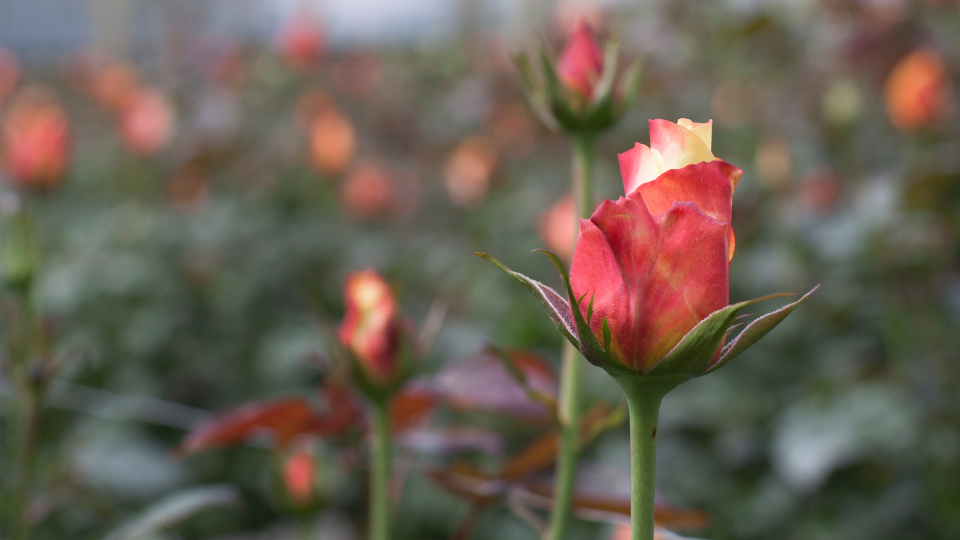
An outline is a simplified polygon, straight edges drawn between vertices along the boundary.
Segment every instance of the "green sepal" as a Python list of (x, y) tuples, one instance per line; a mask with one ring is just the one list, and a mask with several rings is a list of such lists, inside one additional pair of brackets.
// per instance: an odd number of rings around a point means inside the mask
[(795, 308), (818, 289), (819, 284), (799, 299), (781, 308), (758, 318), (752, 322), (739, 334), (722, 349), (716, 361), (707, 368), (706, 372), (711, 372), (721, 367), (727, 362), (740, 354), (759, 340), (786, 318)]
[(551, 61), (542, 47), (537, 47), (545, 83), (544, 87), (550, 109), (557, 121), (566, 131), (571, 132), (581, 131), (583, 126), (579, 115), (575, 113), (568, 99), (568, 91), (559, 78)]
[(666, 375), (693, 378), (704, 374), (714, 359), (729, 329), (733, 325), (740, 310), (748, 305), (787, 294), (779, 293), (730, 305), (714, 312), (704, 319), (688, 332), (672, 350), (652, 367), (644, 372), (642, 376), (662, 376)]
[(495, 258), (485, 253), (478, 252), (474, 254), (493, 264), (522, 283), (541, 303), (547, 309), (549, 317), (556, 327), (576, 348), (580, 348), (576, 328), (570, 314), (571, 310), (568, 302), (558, 293), (546, 285), (517, 272), (512, 271)]
[(580, 344), (578, 348), (583, 356), (593, 364), (601, 367), (618, 364), (616, 360), (603, 348), (594, 335), (589, 324), (584, 318), (579, 307), (580, 302), (576, 299), (572, 290), (568, 273), (562, 260), (550, 251), (540, 249), (536, 250), (546, 255), (554, 265), (559, 273), (571, 303), (575, 308), (570, 310), (574, 319)]
[(523, 51), (514, 57), (514, 61), (521, 76), (523, 82), (524, 90), (531, 107), (536, 115), (545, 126), (552, 131), (559, 131), (560, 125), (550, 111), (547, 94), (542, 81), (538, 80), (537, 74), (534, 69), (530, 51)]
[(630, 65), (622, 74), (620, 80), (620, 98), (616, 105), (616, 109), (614, 114), (616, 121), (623, 117), (636, 100), (638, 94), (643, 68), (643, 63), (640, 59)]

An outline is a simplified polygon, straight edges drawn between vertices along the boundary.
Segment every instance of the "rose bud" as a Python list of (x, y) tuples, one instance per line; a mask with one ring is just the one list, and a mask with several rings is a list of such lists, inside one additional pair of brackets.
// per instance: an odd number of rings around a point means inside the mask
[(309, 128), (309, 158), (316, 169), (321, 173), (327, 175), (333, 175), (341, 173), (348, 164), (353, 156), (356, 145), (356, 135), (353, 123), (350, 118), (331, 104), (325, 106), (312, 118)]
[(522, 76), (526, 93), (534, 111), (548, 128), (563, 131), (569, 134), (593, 137), (615, 125), (623, 116), (637, 94), (640, 76), (640, 63), (634, 62), (617, 78), (618, 40), (608, 40), (604, 50), (597, 42), (588, 24), (581, 20), (574, 28), (560, 58), (555, 61), (540, 46), (516, 57), (517, 66)]
[(14, 99), (3, 127), (3, 145), (6, 170), (15, 183), (23, 187), (45, 190), (57, 185), (66, 171), (69, 155), (69, 124), (66, 114), (48, 91), (40, 88), (26, 88)]
[(404, 347), (403, 323), (397, 310), (397, 304), (390, 286), (376, 271), (366, 270), (350, 274), (345, 282), (344, 293), (346, 311), (344, 319), (339, 331), (339, 341), (348, 353), (361, 389), (368, 393), (384, 393), (396, 388), (402, 381), (405, 375), (403, 367)]
[(565, 261), (569, 261), (572, 256), (577, 230), (575, 222), (575, 214), (573, 197), (569, 193), (540, 215), (538, 223), (538, 231), (540, 238), (551, 251), (557, 254)]
[(121, 134), (124, 145), (130, 152), (143, 155), (153, 154), (164, 147), (170, 140), (174, 126), (174, 114), (171, 104), (162, 94), (152, 89), (145, 88), (136, 92), (129, 100), (121, 112), (120, 123)]
[(558, 329), (593, 363), (613, 373), (665, 376), (665, 385), (671, 388), (684, 380), (712, 371), (753, 344), (789, 314), (803, 299), (757, 319), (730, 342), (722, 346), (741, 308), (766, 298), (728, 305), (729, 261), (733, 251), (731, 226), (732, 196), (742, 173), (739, 169), (711, 155), (711, 123), (699, 124), (684, 120), (677, 124), (662, 120), (650, 121), (651, 146), (639, 144), (619, 157), (627, 197), (604, 201), (588, 220), (581, 220), (570, 276), (558, 256), (548, 253), (564, 280), (569, 302), (546, 286), (507, 269), (490, 256), (479, 254), (517, 278), (543, 302)]
[(316, 475), (316, 460), (312, 448), (309, 444), (299, 445), (287, 456), (283, 466), (282, 476), (289, 497), (296, 505), (305, 505), (313, 499)]
[(909, 54), (897, 63), (887, 80), (885, 88), (885, 95), (888, 114), (895, 127), (902, 131), (914, 131), (933, 123), (947, 112), (950, 106), (950, 91), (949, 74), (940, 55), (932, 50), (918, 50)]
[(300, 69), (306, 69), (318, 63), (324, 52), (325, 44), (323, 29), (320, 23), (312, 13), (302, 12), (290, 18), (279, 30), (277, 37), (277, 47), (282, 58), (292, 67)]
[(603, 70), (603, 52), (596, 39), (589, 25), (581, 19), (575, 26), (557, 64), (557, 73), (561, 81), (570, 89), (587, 99), (592, 98), (594, 87), (600, 78)]

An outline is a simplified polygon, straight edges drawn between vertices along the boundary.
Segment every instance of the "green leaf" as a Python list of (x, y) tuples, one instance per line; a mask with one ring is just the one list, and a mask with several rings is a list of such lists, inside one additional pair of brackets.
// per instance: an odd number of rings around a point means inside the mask
[(571, 310), (576, 326), (577, 333), (580, 338), (578, 348), (585, 358), (592, 363), (599, 366), (617, 365), (616, 361), (599, 343), (593, 334), (588, 322), (584, 318), (579, 307), (581, 299), (577, 300), (574, 296), (567, 271), (563, 262), (554, 254), (547, 250), (534, 250), (544, 254), (551, 260), (559, 273), (571, 303), (576, 307)]
[(495, 258), (485, 253), (476, 253), (474, 254), (493, 264), (516, 279), (521, 283), (537, 297), (547, 310), (551, 320), (557, 328), (575, 347), (580, 348), (575, 327), (570, 315), (570, 306), (566, 300), (551, 288), (522, 274), (512, 271)]
[(780, 323), (801, 303), (818, 289), (819, 284), (798, 300), (770, 313), (758, 318), (751, 323), (735, 338), (722, 349), (718, 360), (708, 367), (708, 372), (716, 370), (727, 362), (740, 354), (755, 343)]
[(786, 294), (775, 294), (731, 305), (714, 312), (691, 329), (669, 353), (655, 365), (644, 373), (643, 376), (677, 376), (691, 378), (703, 375), (708, 369), (729, 329), (734, 322), (740, 310), (749, 305), (775, 297), (786, 296)]
[(215, 485), (184, 490), (175, 493), (154, 504), (141, 514), (106, 536), (103, 540), (135, 540), (157, 534), (202, 511), (212, 508), (238, 505), (240, 501), (239, 491), (231, 485)]

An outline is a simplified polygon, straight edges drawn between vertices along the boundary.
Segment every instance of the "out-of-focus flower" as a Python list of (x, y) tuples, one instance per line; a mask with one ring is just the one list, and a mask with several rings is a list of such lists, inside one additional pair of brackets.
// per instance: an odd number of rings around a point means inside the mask
[[(717, 369), (762, 337), (807, 297), (757, 319), (731, 341), (723, 346), (740, 310), (760, 299), (728, 305), (729, 263), (733, 253), (732, 197), (743, 171), (710, 155), (710, 124), (685, 123), (687, 127), (660, 120), (651, 121), (651, 148), (640, 145), (619, 157), (627, 197), (604, 201), (588, 220), (582, 218), (569, 276), (561, 259), (549, 254), (564, 280), (568, 301), (548, 287), (510, 270), (487, 254), (479, 254), (525, 284), (547, 309), (555, 326), (589, 361), (610, 371), (617, 379), (628, 374), (653, 378), (664, 392), (683, 381)], [(661, 169), (673, 165), (651, 180), (647, 172), (655, 166)]]
[(778, 135), (767, 135), (759, 143), (756, 155), (756, 164), (759, 180), (767, 187), (773, 189), (782, 187), (789, 182), (793, 167), (793, 156), (789, 141)]
[(538, 231), (541, 239), (550, 251), (554, 252), (564, 260), (569, 261), (573, 254), (573, 249), (577, 233), (573, 198), (571, 194), (567, 194), (541, 215), (538, 224)]
[(342, 202), (348, 211), (355, 216), (364, 219), (372, 218), (390, 211), (394, 208), (396, 184), (396, 179), (392, 173), (382, 166), (369, 162), (360, 162), (347, 175), (342, 184), (340, 192)]
[(397, 309), (395, 297), (388, 283), (374, 269), (352, 273), (347, 277), (344, 287), (346, 311), (339, 333), (340, 343), (348, 352), (361, 380), (361, 386), (366, 383), (379, 390), (391, 388), (398, 384), (403, 376), (401, 362), (403, 342), (402, 325)]
[(526, 155), (531, 151), (536, 141), (536, 134), (526, 109), (520, 102), (505, 102), (495, 107), (488, 116), (485, 123), (487, 129), (500, 152), (508, 157)]
[(799, 201), (805, 210), (814, 214), (822, 214), (830, 211), (837, 205), (841, 194), (840, 178), (832, 169), (825, 167), (817, 167), (806, 172), (801, 180), (799, 188)]
[(326, 107), (313, 117), (309, 130), (309, 154), (311, 162), (320, 173), (332, 175), (342, 172), (352, 158), (356, 144), (356, 136), (353, 123), (347, 115), (331, 105)]
[(310, 444), (296, 445), (292, 452), (285, 459), (282, 473), (284, 484), (291, 499), (295, 504), (302, 505), (309, 503), (313, 499), (316, 475), (316, 458)]
[(598, 82), (603, 71), (604, 55), (591, 27), (586, 21), (580, 20), (575, 24), (570, 32), (566, 45), (557, 61), (557, 75), (566, 86), (586, 99), (592, 97), (594, 87)]
[(362, 97), (373, 91), (380, 79), (380, 61), (376, 55), (370, 52), (361, 50), (355, 50), (347, 53), (336, 62), (333, 68), (333, 79), (336, 89), (344, 94), (355, 97)]
[(311, 67), (317, 64), (322, 57), (325, 47), (324, 31), (320, 22), (314, 14), (306, 11), (301, 11), (282, 24), (277, 33), (277, 47), (282, 58), (290, 65), (296, 68), (302, 69)]
[(586, 99), (590, 99), (594, 91), (594, 87), (599, 80), (603, 70), (603, 52), (598, 44), (591, 28), (585, 21), (580, 21), (573, 29), (566, 45), (557, 63), (557, 73), (560, 79), (566, 86)]
[(146, 155), (154, 153), (168, 144), (171, 138), (174, 128), (175, 114), (169, 101), (158, 91), (148, 88), (142, 88), (133, 95), (121, 112), (120, 123), (122, 138), (125, 147), (133, 153)]
[(140, 78), (137, 68), (129, 64), (116, 62), (97, 69), (94, 74), (90, 89), (93, 98), (102, 108), (115, 113), (121, 113), (140, 88)]
[(447, 162), (445, 170), (445, 185), (450, 198), (455, 204), (466, 207), (475, 205), (485, 199), (490, 187), (491, 176), (498, 160), (497, 152), (485, 138), (477, 137), (472, 137), (463, 141), (456, 149)]
[(3, 144), (5, 167), (9, 175), (15, 183), (23, 187), (45, 190), (57, 185), (66, 171), (70, 149), (70, 128), (67, 116), (50, 91), (40, 87), (29, 87), (24, 89), (14, 98), (3, 125)]
[(863, 98), (855, 82), (848, 78), (840, 78), (830, 83), (822, 98), (821, 108), (823, 114), (826, 119), (837, 124), (846, 124), (852, 122), (861, 114), (863, 106)]
[(930, 125), (947, 113), (951, 105), (951, 91), (948, 71), (939, 53), (928, 49), (921, 49), (910, 53), (899, 61), (893, 69), (886, 82), (885, 91), (887, 111), (891, 121), (898, 130), (909, 132)]
[(182, 212), (192, 212), (203, 206), (209, 197), (210, 191), (210, 186), (207, 174), (203, 166), (196, 164), (187, 164), (172, 176), (167, 187), (167, 197), (173, 207)]
[(20, 64), (15, 54), (8, 49), (0, 48), (0, 104), (2, 104), (6, 97), (14, 91), (18, 83), (20, 75)]

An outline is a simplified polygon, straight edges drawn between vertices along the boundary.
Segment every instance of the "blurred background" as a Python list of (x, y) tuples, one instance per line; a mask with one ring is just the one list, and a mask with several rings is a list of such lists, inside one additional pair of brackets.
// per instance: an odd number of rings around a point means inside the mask
[[(236, 485), (241, 506), (207, 511), (154, 538), (294, 539), (306, 519), (323, 538), (359, 539), (364, 511), (364, 473), (348, 446), (311, 441), (310, 489), (325, 493), (304, 509), (278, 494), (282, 455), (259, 442), (184, 457), (173, 452), (188, 430), (213, 412), (283, 395), (318, 399), (328, 353), (322, 328), (342, 318), (342, 281), (349, 271), (376, 267), (394, 285), (405, 313), (421, 327), (442, 306), (447, 316), (421, 377), (427, 378), (477, 354), (484, 342), (534, 351), (556, 366), (561, 341), (534, 298), (472, 252), (489, 252), (519, 272), (559, 285), (549, 263), (530, 249), (561, 245), (570, 232), (564, 200), (570, 184), (568, 141), (544, 128), (529, 110), (512, 56), (537, 38), (558, 52), (572, 23), (585, 18), (602, 36), (619, 35), (623, 60), (645, 60), (638, 102), (617, 128), (599, 140), (595, 183), (602, 198), (623, 194), (615, 155), (648, 140), (647, 118), (714, 120), (714, 154), (746, 171), (733, 202), (737, 249), (731, 270), (731, 300), (822, 287), (773, 333), (726, 368), (678, 388), (663, 402), (658, 470), (659, 493), (677, 507), (703, 511), (710, 523), (694, 535), (717, 539), (952, 540), (960, 537), (960, 134), (956, 95), (960, 65), (960, 2), (949, 0), (660, 0), (644, 2), (298, 0), (0, 0), (0, 119), (2, 123), (0, 213), (31, 212), (39, 250), (33, 293), (63, 359), (42, 414), (35, 499), (30, 506), (38, 538), (98, 539), (155, 503), (194, 485)], [(448, 462), (457, 442), (440, 437), (405, 450), (399, 467), (407, 467), (396, 536), (402, 539), (449, 538), (468, 508), (421, 471)], [(543, 427), (471, 412), (438, 410), (426, 426), (476, 425), (486, 437), (464, 459), (497, 464)], [(603, 492), (629, 493), (627, 427), (622, 423), (599, 436), (584, 452), (584, 482)], [(500, 504), (483, 511), (471, 538), (534, 539), (535, 530)], [(619, 403), (620, 391), (600, 369), (588, 370), (585, 401)], [(583, 520), (577, 538), (609, 538), (611, 526)], [(0, 409), (11, 408), (11, 386), (0, 386)], [(10, 273), (9, 242), (0, 249)]]

